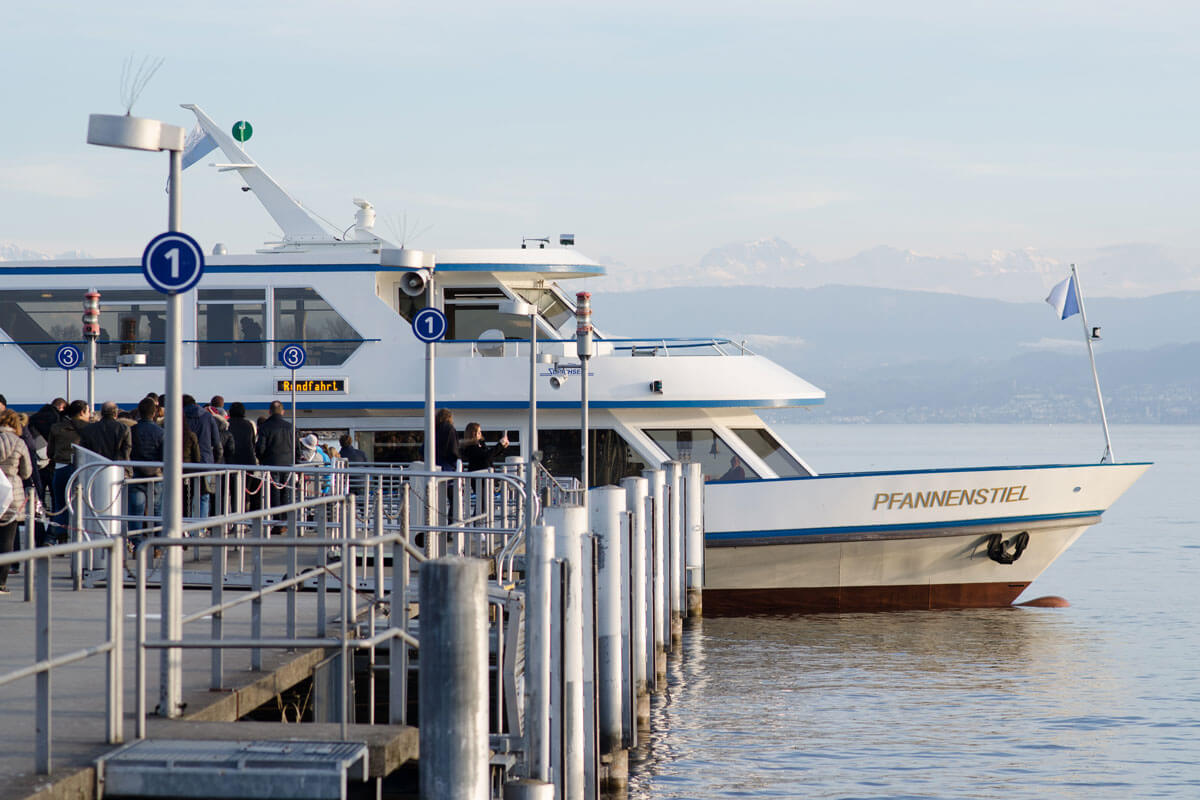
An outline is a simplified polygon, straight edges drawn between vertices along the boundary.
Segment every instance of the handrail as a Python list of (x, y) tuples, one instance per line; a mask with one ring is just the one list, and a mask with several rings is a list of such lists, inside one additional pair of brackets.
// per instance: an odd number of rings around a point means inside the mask
[(30, 676), (36, 677), (33, 736), (35, 747), (35, 769), (38, 774), (49, 774), (52, 766), (51, 720), (53, 715), (50, 673), (55, 669), (99, 655), (106, 655), (106, 743), (119, 745), (124, 739), (123, 628), (124, 623), (123, 586), (112, 581), (107, 588), (105, 633), (102, 642), (57, 655), (51, 653), (52, 634), (51, 569), (55, 557), (107, 550), (109, 563), (121, 563), (124, 546), (121, 539), (103, 539), (21, 550), (0, 555), (0, 565), (26, 563), (25, 569), (33, 572), (35, 608), (35, 662), (0, 675), (0, 687)]

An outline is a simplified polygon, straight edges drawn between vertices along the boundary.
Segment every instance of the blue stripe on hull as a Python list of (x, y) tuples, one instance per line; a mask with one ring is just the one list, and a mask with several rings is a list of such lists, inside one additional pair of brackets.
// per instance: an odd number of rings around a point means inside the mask
[(803, 539), (808, 537), (865, 534), (909, 533), (918, 531), (987, 526), (1017, 526), (1033, 522), (1079, 519), (1100, 516), (1103, 512), (1099, 510), (1057, 514), (958, 520), (940, 522), (932, 521), (912, 524), (851, 526), (765, 530), (708, 532), (705, 536), (705, 542), (721, 543), (757, 539), (769, 539), (776, 543), (781, 539)]

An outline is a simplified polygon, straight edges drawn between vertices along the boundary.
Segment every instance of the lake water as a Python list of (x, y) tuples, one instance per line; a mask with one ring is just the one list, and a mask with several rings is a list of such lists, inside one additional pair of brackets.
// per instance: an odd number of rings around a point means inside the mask
[[(1023, 599), (1060, 594), (1073, 604), (1064, 610), (1027, 608), (701, 620), (685, 629), (684, 656), (669, 661), (669, 689), (653, 701), (651, 739), (631, 755), (631, 798), (1100, 798), (1200, 797), (1200, 514), (1196, 485), (1200, 478), (1200, 428), (1192, 426), (1115, 426), (1113, 447), (1120, 460), (1157, 462), (1110, 511), (1032, 585)], [(777, 429), (819, 472), (1000, 464), (1094, 462), (1104, 450), (1100, 425), (1086, 426), (885, 426), (785, 425)]]

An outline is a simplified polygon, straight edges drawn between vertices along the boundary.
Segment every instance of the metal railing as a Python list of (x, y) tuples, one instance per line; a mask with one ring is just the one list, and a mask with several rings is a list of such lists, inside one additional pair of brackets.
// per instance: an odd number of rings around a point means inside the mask
[[(51, 567), (54, 559), (59, 556), (106, 551), (110, 561), (120, 561), (125, 542), (118, 538), (81, 542), (38, 548), (32, 548), (0, 555), (0, 565), (22, 565), (26, 584), (26, 601), (35, 600), (35, 661), (27, 666), (0, 675), (0, 686), (35, 675), (34, 712), (35, 769), (40, 774), (50, 774), (52, 762), (52, 726), (53, 710), (51, 679), (53, 670), (97, 656), (106, 658), (106, 692), (105, 697), (106, 743), (119, 745), (124, 740), (123, 625), (124, 616), (122, 586), (112, 582), (106, 592), (104, 635), (100, 642), (57, 655), (51, 649), (53, 622), (51, 595)], [(32, 543), (33, 514), (27, 514), (28, 540)]]

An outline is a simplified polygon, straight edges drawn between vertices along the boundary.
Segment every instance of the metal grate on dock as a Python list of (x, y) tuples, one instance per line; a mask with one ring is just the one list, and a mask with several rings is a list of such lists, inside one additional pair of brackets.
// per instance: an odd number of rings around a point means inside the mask
[(105, 797), (165, 797), (221, 799), (262, 798), (266, 800), (346, 800), (347, 780), (366, 781), (368, 773), (368, 749), (365, 743), (304, 741), (202, 741), (151, 739), (132, 743), (97, 761), (98, 776)]

